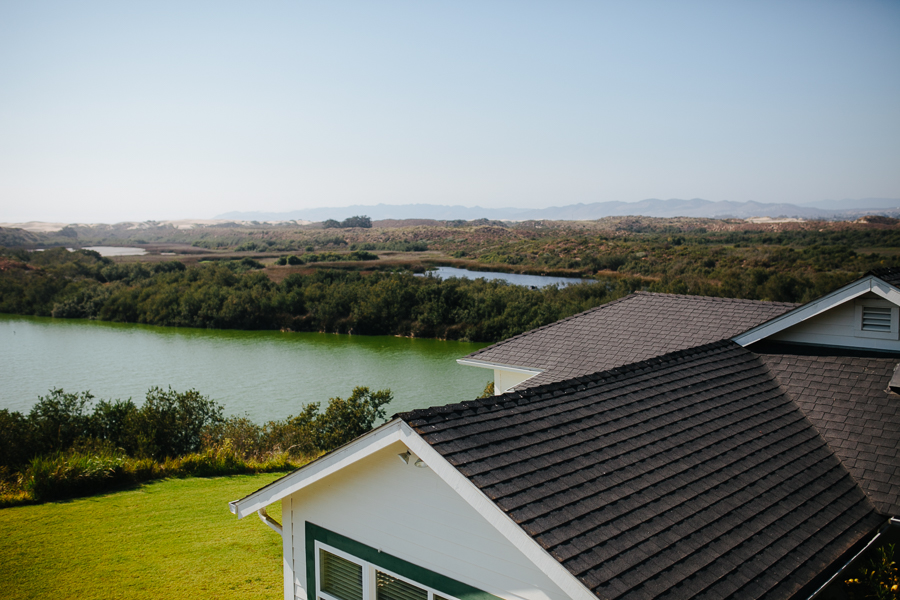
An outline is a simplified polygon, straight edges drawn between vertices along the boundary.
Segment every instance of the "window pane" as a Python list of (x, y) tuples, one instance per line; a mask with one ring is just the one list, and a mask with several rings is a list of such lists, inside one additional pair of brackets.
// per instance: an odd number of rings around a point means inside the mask
[(433, 594), (433, 599), (436, 600), (449, 600), (437, 594)]
[(428, 596), (427, 590), (418, 587), (384, 573), (376, 571), (376, 583), (377, 587), (376, 600), (427, 600)]
[(362, 566), (321, 549), (320, 561), (321, 569), (321, 590), (341, 600), (362, 600), (363, 596), (362, 579)]

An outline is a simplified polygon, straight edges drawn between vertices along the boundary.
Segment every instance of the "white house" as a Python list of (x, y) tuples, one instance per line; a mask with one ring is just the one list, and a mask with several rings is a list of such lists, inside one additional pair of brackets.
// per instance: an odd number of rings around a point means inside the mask
[[(649, 294), (639, 294), (489, 347), (469, 359), (491, 365), (491, 352), (504, 357), (503, 365), (539, 371), (534, 377), (513, 383), (511, 392), (486, 399), (404, 413), (358, 439), (230, 505), (239, 518), (256, 513), (283, 537), (284, 599), (361, 600), (577, 599), (616, 598), (809, 598), (854, 555), (900, 515), (900, 398), (898, 317), (900, 269), (872, 273), (819, 300), (799, 307)], [(266, 506), (282, 501), (282, 524), (266, 515)], [(664, 335), (641, 336), (649, 320), (663, 324)], [(614, 315), (599, 330), (595, 319), (605, 310)]]

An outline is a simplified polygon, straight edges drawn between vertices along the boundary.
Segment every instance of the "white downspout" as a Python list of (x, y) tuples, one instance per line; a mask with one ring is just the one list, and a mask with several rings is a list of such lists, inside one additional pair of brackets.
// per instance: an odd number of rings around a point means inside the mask
[(283, 537), (283, 529), (282, 525), (273, 519), (267, 512), (265, 506), (257, 511), (260, 518), (264, 523)]

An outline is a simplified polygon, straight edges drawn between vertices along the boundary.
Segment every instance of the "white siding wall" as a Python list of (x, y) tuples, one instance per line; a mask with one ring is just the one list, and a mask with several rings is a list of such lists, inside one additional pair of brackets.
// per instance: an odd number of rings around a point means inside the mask
[(435, 474), (429, 469), (406, 464), (396, 455), (407, 450), (400, 442), (360, 461), (292, 495), (283, 506), (291, 508), (294, 571), (297, 597), (313, 599), (315, 590), (306, 591), (305, 542), (305, 522), (310, 522), (382, 551), (503, 598), (514, 600), (561, 600), (568, 598), (557, 586)]
[(856, 306), (858, 302), (870, 300), (887, 305), (888, 303), (876, 295), (869, 293), (854, 301), (847, 302), (789, 328), (769, 338), (776, 341), (793, 342), (820, 345), (889, 350), (900, 350), (900, 341), (895, 340), (869, 338), (861, 335), (857, 319)]
[(495, 395), (499, 395), (507, 391), (516, 385), (536, 375), (538, 373), (527, 373), (510, 371), (499, 369), (494, 369), (494, 379)]

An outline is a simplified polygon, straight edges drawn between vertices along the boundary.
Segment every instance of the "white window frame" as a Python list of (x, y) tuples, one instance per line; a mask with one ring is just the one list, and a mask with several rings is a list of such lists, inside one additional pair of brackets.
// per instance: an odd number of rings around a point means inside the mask
[(376, 570), (427, 591), (427, 600), (435, 600), (435, 595), (447, 600), (459, 600), (455, 597), (434, 589), (420, 582), (410, 579), (378, 565), (369, 562), (329, 545), (316, 540), (314, 545), (315, 561), (316, 599), (333, 600), (341, 600), (320, 589), (322, 580), (321, 565), (321, 549), (352, 562), (362, 567), (363, 589), (363, 600), (376, 600)]
[[(900, 307), (887, 300), (875, 299), (864, 299), (855, 301), (854, 337), (895, 340), (900, 339)], [(889, 308), (891, 312), (891, 330), (882, 332), (863, 329), (863, 307), (878, 308)]]

